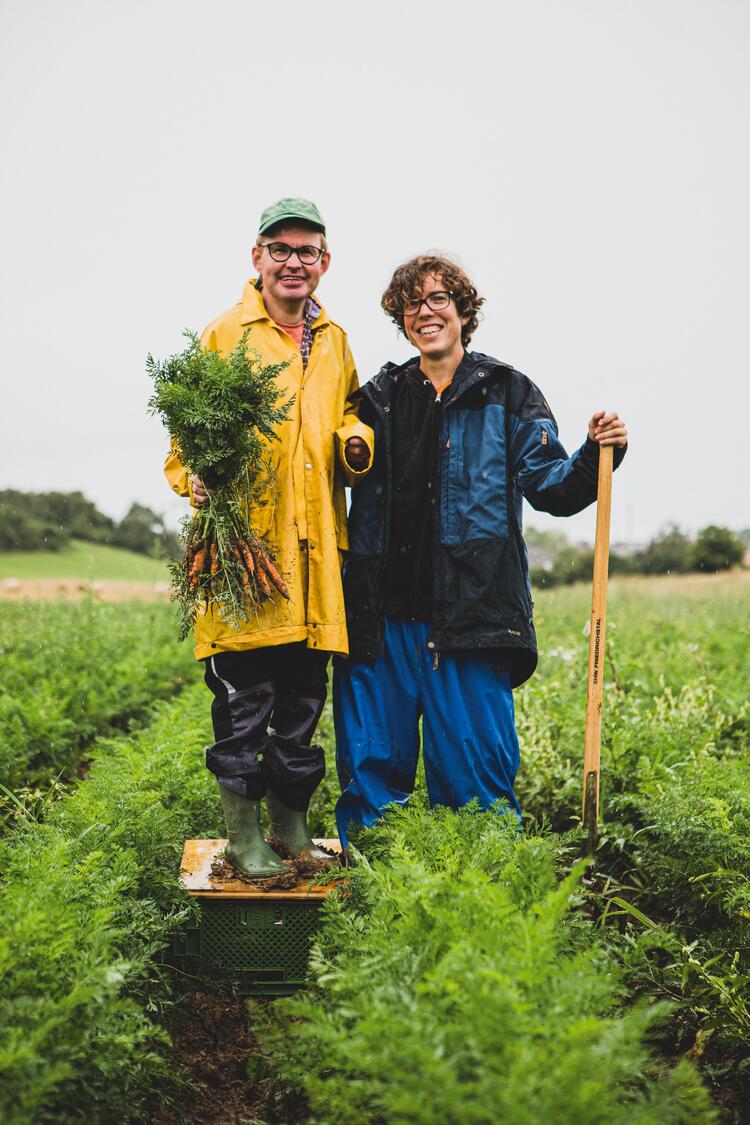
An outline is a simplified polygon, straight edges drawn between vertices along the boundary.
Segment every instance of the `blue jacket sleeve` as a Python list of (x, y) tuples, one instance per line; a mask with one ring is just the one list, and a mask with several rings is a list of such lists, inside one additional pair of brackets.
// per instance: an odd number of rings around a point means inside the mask
[[(572, 515), (582, 510), (596, 499), (599, 452), (599, 445), (587, 437), (583, 445), (569, 456), (559, 439), (556, 422), (548, 404), (538, 387), (524, 376), (515, 372), (509, 400), (509, 434), (511, 471), (515, 484), (534, 508), (558, 516)], [(614, 467), (619, 466), (625, 454), (625, 447), (614, 447)]]

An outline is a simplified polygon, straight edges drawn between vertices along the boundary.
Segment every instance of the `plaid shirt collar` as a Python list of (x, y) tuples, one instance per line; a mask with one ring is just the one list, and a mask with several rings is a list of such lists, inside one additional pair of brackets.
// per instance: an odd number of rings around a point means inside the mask
[(308, 297), (305, 304), (301, 347), (301, 351), (303, 370), (306, 370), (309, 360), (314, 337), (313, 322), (320, 316), (321, 308), (312, 297)]
[[(315, 320), (321, 315), (322, 307), (309, 295), (306, 300), (303, 317), (303, 327), (301, 349), (303, 371), (307, 367), (312, 347), (315, 331), (312, 326)], [(260, 277), (253, 283), (248, 283), (243, 299), (243, 315), (240, 323), (244, 325), (268, 315), (262, 304), (262, 287)], [(252, 294), (258, 295), (253, 300)]]

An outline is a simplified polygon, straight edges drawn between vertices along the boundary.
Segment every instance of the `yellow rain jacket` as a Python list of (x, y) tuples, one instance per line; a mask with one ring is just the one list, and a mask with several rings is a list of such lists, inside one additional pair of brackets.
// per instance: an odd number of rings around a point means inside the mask
[[(301, 354), (295, 343), (267, 314), (260, 291), (251, 280), (245, 284), (242, 300), (207, 327), (200, 340), (204, 347), (229, 354), (249, 327), (248, 347), (257, 350), (265, 363), (289, 362), (278, 378), (283, 401), (295, 395), (288, 418), (276, 428), (280, 439), (268, 443), (275, 479), (264, 506), (250, 509), (250, 523), (259, 533), (267, 535), (290, 593), (289, 602), (277, 596), (262, 605), (238, 632), (223, 622), (213, 609), (196, 618), (194, 653), (199, 660), (220, 651), (235, 651), (306, 640), (308, 647), (344, 654), (348, 652), (339, 552), (348, 549), (345, 486), (366, 473), (372, 465), (373, 435), (371, 428), (360, 422), (346, 401), (359, 383), (345, 332), (322, 310), (313, 324), (314, 340), (307, 368), (303, 373)], [(355, 435), (364, 439), (372, 455), (368, 467), (358, 473), (349, 467), (344, 458), (344, 442)], [(172, 488), (181, 496), (190, 496), (189, 473), (173, 450), (166, 459), (165, 473)]]

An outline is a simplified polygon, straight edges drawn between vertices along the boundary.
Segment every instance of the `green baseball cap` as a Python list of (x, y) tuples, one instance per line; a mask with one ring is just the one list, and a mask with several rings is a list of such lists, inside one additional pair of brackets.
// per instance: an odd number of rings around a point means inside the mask
[(313, 225), (319, 229), (325, 236), (326, 232), (324, 221), (316, 205), (310, 201), (302, 198), (285, 197), (272, 204), (264, 210), (261, 216), (258, 233), (262, 234), (269, 228), (283, 221), (297, 219)]

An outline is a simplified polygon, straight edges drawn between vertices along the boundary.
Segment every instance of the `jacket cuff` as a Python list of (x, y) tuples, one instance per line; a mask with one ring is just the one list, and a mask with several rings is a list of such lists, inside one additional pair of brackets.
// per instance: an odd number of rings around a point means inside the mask
[(164, 473), (171, 488), (180, 496), (189, 497), (191, 504), (194, 504), (189, 472), (181, 462), (173, 446), (167, 455), (164, 466)]
[[(599, 456), (599, 444), (587, 435), (586, 440), (582, 449), (584, 456), (598, 466)], [(629, 446), (613, 446), (613, 468), (617, 468), (621, 463)]]
[[(367, 474), (373, 466), (374, 435), (371, 428), (364, 423), (358, 422), (340, 427), (335, 433), (338, 456), (348, 478), (351, 483)], [(353, 437), (360, 437), (366, 444), (369, 454), (369, 462), (362, 468), (355, 468), (347, 461), (345, 448), (346, 442)]]

